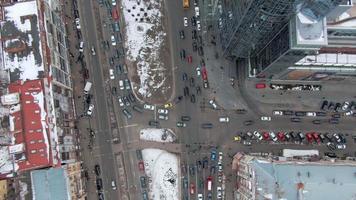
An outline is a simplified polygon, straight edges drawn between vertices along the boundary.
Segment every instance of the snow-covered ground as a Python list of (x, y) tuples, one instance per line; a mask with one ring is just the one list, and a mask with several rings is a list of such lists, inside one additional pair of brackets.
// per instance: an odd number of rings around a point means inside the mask
[(165, 76), (166, 67), (162, 61), (162, 46), (167, 37), (163, 29), (161, 8), (162, 6), (163, 0), (127, 0), (122, 1), (123, 13), (126, 29), (125, 44), (127, 51), (127, 59), (132, 63), (137, 65), (137, 73), (140, 80), (138, 92), (142, 97), (151, 97), (153, 92), (162, 90), (162, 93), (169, 88), (163, 87), (167, 79)]
[(157, 149), (143, 149), (142, 154), (145, 165), (145, 171), (148, 178), (149, 192), (149, 199), (154, 200), (178, 200), (179, 197), (178, 192), (178, 186), (179, 182), (178, 175), (178, 162), (179, 164), (178, 156), (163, 150)]
[(140, 139), (143, 140), (161, 142), (173, 142), (177, 139), (176, 138), (172, 130), (170, 129), (163, 129), (151, 128), (148, 128), (140, 130)]

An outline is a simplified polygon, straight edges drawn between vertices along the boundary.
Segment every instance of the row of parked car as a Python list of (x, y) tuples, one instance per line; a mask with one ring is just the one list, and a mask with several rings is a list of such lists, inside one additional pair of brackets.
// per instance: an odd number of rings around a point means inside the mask
[(346, 116), (350, 116), (351, 115), (356, 116), (356, 115), (354, 112), (355, 109), (356, 111), (356, 102), (352, 101), (351, 102), (347, 101), (343, 102), (344, 103), (333, 102), (325, 100), (321, 103), (321, 105), (320, 110), (327, 111), (340, 112), (344, 112), (345, 117)]
[(298, 131), (283, 132), (283, 131), (276, 132), (270, 131), (261, 131), (263, 132), (255, 131), (250, 131), (245, 133), (241, 133), (237, 136), (233, 137), (235, 141), (242, 141), (246, 145), (251, 145), (251, 140), (252, 140), (281, 143), (290, 142), (294, 143), (317, 144), (322, 144), (320, 143), (328, 144), (328, 143), (336, 145), (336, 149), (342, 149), (346, 148), (345, 144), (347, 140), (343, 134), (335, 133), (329, 133), (307, 132), (305, 133)]

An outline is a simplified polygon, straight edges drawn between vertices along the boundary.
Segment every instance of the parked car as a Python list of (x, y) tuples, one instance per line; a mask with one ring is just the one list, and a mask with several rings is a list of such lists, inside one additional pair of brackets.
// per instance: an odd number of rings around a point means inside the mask
[(158, 121), (150, 120), (148, 124), (150, 125), (148, 126), (152, 126), (157, 127), (160, 125)]
[(291, 122), (301, 122), (301, 118), (291, 118)]
[(329, 104), (327, 100), (324, 100), (322, 103), (321, 107), (319, 108), (322, 110), (326, 110), (326, 108), (328, 105)]
[(180, 37), (180, 39), (185, 39), (184, 29), (183, 31), (182, 29), (179, 33)]
[(341, 150), (346, 149), (346, 145), (344, 144), (337, 144), (336, 147), (336, 149)]
[(229, 121), (229, 117), (225, 116), (223, 117), (219, 117), (219, 122), (224, 123), (228, 123)]
[(196, 101), (195, 95), (193, 94), (191, 94), (190, 99), (191, 103), (195, 103)]
[(123, 100), (121, 96), (118, 96), (118, 98), (119, 106), (122, 107), (124, 106)]
[(92, 104), (90, 104), (86, 113), (88, 116), (91, 116), (94, 108), (94, 105)]
[(264, 83), (257, 83), (255, 86), (256, 89), (265, 89), (266, 88), (266, 84)]
[(158, 112), (160, 114), (162, 114), (167, 115), (168, 113), (168, 109), (158, 109), (157, 113)]
[(100, 165), (98, 164), (97, 163), (94, 167), (94, 169), (96, 176), (100, 176), (101, 172)]
[(315, 117), (316, 115), (316, 113), (314, 112), (308, 112), (307, 111), (306, 116), (311, 117)]
[(271, 121), (271, 117), (267, 116), (262, 116), (261, 119), (261, 121)]
[(184, 22), (184, 27), (188, 27), (188, 18), (186, 17), (183, 18)]
[(125, 116), (127, 119), (131, 119), (132, 118), (132, 114), (126, 109), (123, 109), (122, 111)]
[(283, 115), (283, 111), (274, 110), (273, 113), (273, 115), (277, 115), (282, 116)]
[(182, 122), (180, 122), (180, 121), (176, 123), (176, 126), (180, 128), (182, 128), (186, 127), (186, 123)]
[(159, 114), (158, 117), (158, 119), (163, 120), (168, 120), (168, 116), (166, 115)]
[(335, 133), (334, 132), (333, 137), (337, 143), (341, 143), (342, 140), (341, 139), (339, 135), (340, 134)]
[(153, 111), (155, 108), (153, 105), (148, 104), (144, 104), (144, 109)]
[(111, 35), (111, 42), (112, 46), (116, 46), (117, 43), (116, 42), (115, 36), (113, 35)]
[(329, 118), (329, 123), (332, 124), (338, 124), (339, 122), (339, 120), (335, 118), (331, 118), (330, 120)]
[(254, 131), (253, 135), (259, 140), (261, 141), (263, 138), (263, 137), (258, 131)]
[(127, 79), (125, 79), (124, 82), (125, 88), (126, 90), (130, 90), (131, 88), (130, 81)]
[(330, 142), (327, 143), (327, 148), (332, 151), (336, 150), (336, 145), (334, 143)]
[(115, 79), (114, 70), (113, 69), (109, 69), (109, 73), (110, 77), (111, 80)]
[(190, 116), (181, 116), (181, 120), (184, 121), (190, 121), (191, 117), (190, 119)]
[(248, 121), (244, 121), (244, 125), (247, 126), (249, 126), (253, 124), (255, 122), (251, 120), (246, 120)]
[(140, 179), (140, 183), (142, 188), (146, 188), (147, 186), (146, 181), (146, 177), (145, 176), (141, 176)]
[(201, 123), (201, 128), (205, 129), (209, 129), (213, 128), (213, 124), (211, 123), (203, 123), (202, 125)]
[(349, 109), (350, 103), (350, 102), (345, 101), (342, 106), (342, 110), (345, 111)]
[(270, 134), (272, 141), (276, 142), (278, 139), (275, 133), (274, 132), (270, 132)]
[(96, 186), (98, 191), (102, 190), (103, 189), (103, 185), (102, 180), (101, 178), (97, 178), (96, 181)]
[(211, 99), (210, 101), (209, 99), (209, 104), (215, 109), (217, 109), (217, 105), (215, 101), (216, 100)]
[(211, 151), (210, 158), (212, 161), (216, 160), (216, 150), (214, 149), (212, 150)]

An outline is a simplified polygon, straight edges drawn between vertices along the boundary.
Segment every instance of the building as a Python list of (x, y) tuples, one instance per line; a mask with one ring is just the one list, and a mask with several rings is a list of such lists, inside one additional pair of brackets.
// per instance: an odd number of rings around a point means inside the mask
[(234, 156), (233, 167), (236, 171), (236, 199), (245, 200), (263, 200), (286, 199), (290, 200), (311, 199), (322, 199), (326, 200), (343, 199), (355, 199), (356, 193), (355, 189), (356, 185), (356, 176), (355, 171), (356, 161), (320, 160), (312, 157), (307, 160), (294, 157), (287, 158), (285, 157), (265, 157), (246, 155), (242, 153), (238, 153)]
[(75, 163), (70, 163), (63, 166), (64, 170), (65, 169), (68, 179), (68, 181), (67, 181), (69, 185), (70, 195), (72, 200), (82, 200), (86, 199), (85, 187), (86, 187), (83, 175), (83, 170), (81, 164), (81, 162), (73, 162)]

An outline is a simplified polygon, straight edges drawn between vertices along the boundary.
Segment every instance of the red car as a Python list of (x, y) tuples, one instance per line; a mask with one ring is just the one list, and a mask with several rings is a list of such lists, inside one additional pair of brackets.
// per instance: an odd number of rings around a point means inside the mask
[(314, 139), (312, 133), (306, 133), (306, 137), (309, 143), (313, 143)]
[(268, 132), (262, 132), (263, 139), (267, 141), (270, 139), (270, 136)]
[(314, 139), (317, 143), (320, 143), (320, 138), (318, 133), (315, 132), (312, 134)]
[(285, 136), (283, 132), (278, 132), (277, 135), (279, 141), (285, 141)]
[(192, 63), (192, 56), (188, 56), (187, 59), (188, 63)]
[(143, 161), (139, 161), (138, 166), (140, 171), (144, 171), (144, 162)]
[(190, 193), (191, 195), (195, 194), (195, 186), (192, 182), (190, 185)]
[(262, 89), (266, 88), (266, 84), (264, 83), (258, 83), (255, 85), (256, 89)]

